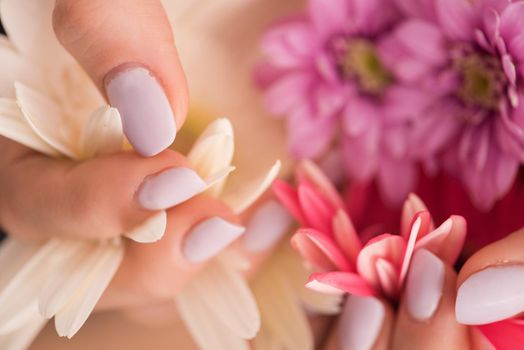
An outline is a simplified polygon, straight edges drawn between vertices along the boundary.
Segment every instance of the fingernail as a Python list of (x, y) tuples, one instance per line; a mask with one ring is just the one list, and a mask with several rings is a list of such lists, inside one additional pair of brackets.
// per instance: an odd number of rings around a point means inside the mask
[(434, 255), (425, 249), (421, 249), (416, 252), (413, 258), (410, 271), (408, 277), (406, 287), (406, 307), (409, 314), (415, 319), (419, 321), (424, 321), (430, 319), (435, 312), (441, 299), (444, 282), (445, 272), (444, 264)]
[(385, 315), (385, 311), (383, 306), (380, 301), (373, 297), (365, 297), (350, 295), (346, 301), (339, 325), (339, 329), (338, 333), (340, 346), (342, 350), (368, 350), (372, 348), (380, 333)]
[(111, 105), (117, 108), (121, 116), (124, 132), (136, 151), (143, 156), (152, 156), (162, 151), (171, 145), (175, 138), (176, 132), (176, 125), (172, 109), (163, 89), (152, 73), (143, 67), (130, 67), (124, 68), (118, 67), (116, 73), (109, 73), (105, 83), (107, 95)]
[(180, 167), (165, 170), (160, 173), (147, 178), (143, 183), (140, 188), (137, 195), (139, 203), (146, 209), (153, 210), (157, 210), (166, 209), (181, 203), (191, 198), (204, 190), (207, 186), (206, 182), (194, 171), (188, 168)]
[(476, 325), (490, 323), (502, 320), (516, 315), (524, 311), (524, 266), (520, 265), (505, 265), (507, 266), (489, 267), (472, 275), (462, 284), (458, 290), (455, 310), (458, 323)]
[(183, 245), (183, 253), (185, 257), (189, 262), (196, 263), (202, 262), (216, 255), (237, 238), (245, 232), (245, 227), (235, 225), (219, 217), (212, 217), (198, 224), (188, 233)]
[(261, 252), (271, 247), (285, 234), (286, 234), (293, 221), (293, 219), (281, 204), (273, 200), (270, 200), (257, 209), (248, 222), (246, 230), (243, 239), (243, 244), (246, 249), (251, 252)]

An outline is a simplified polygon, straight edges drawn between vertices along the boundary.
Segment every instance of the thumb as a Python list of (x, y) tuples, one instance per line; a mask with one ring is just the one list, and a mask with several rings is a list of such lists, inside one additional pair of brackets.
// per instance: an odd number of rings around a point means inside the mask
[(159, 0), (138, 0), (134, 1), (118, 0), (57, 0), (53, 14), (53, 25), (57, 38), (80, 64), (112, 105), (118, 109), (121, 115), (125, 134), (137, 151), (144, 156), (152, 156), (167, 148), (174, 140), (177, 128), (181, 126), (185, 118), (188, 101), (186, 80), (179, 61), (170, 24)]

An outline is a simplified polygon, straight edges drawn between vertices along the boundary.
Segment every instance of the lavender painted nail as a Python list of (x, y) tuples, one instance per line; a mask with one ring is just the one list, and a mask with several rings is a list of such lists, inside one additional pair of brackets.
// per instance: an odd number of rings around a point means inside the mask
[(380, 301), (373, 297), (365, 297), (350, 295), (346, 301), (340, 322), (338, 332), (340, 349), (345, 350), (371, 350), (380, 333), (385, 316), (385, 310)]
[(445, 267), (442, 261), (436, 256), (425, 249), (421, 249), (416, 252), (413, 258), (407, 281), (405, 294), (406, 298), (406, 309), (413, 318), (419, 321), (424, 321), (430, 319), (437, 309), (441, 299), (444, 284), (445, 272)]
[(518, 315), (524, 311), (524, 266), (520, 265), (503, 265), (501, 266), (492, 266), (473, 274), (465, 280), (459, 288), (457, 293), (456, 306), (456, 316), (459, 323), (471, 325), (477, 325), (490, 323), (500, 321)]
[(176, 137), (176, 125), (172, 109), (163, 89), (155, 77), (144, 67), (127, 67), (115, 73), (109, 73), (106, 83), (106, 92), (111, 105), (117, 108), (121, 116), (124, 131), (130, 142), (138, 153), (144, 156), (153, 156), (170, 146)]
[(235, 225), (219, 217), (212, 217), (201, 222), (191, 229), (186, 238), (183, 245), (183, 253), (185, 257), (189, 262), (196, 263), (202, 262), (211, 258), (216, 255), (246, 231), (244, 227)]
[(243, 238), (243, 245), (248, 251), (255, 252), (260, 252), (269, 248), (273, 245), (286, 233), (293, 222), (293, 218), (289, 215), (283, 206), (274, 200), (270, 200), (257, 209), (248, 222), (246, 232)]
[(157, 210), (166, 209), (181, 203), (191, 198), (206, 189), (207, 185), (205, 181), (199, 177), (197, 173), (191, 169), (182, 167), (166, 169), (160, 173), (147, 178), (141, 186), (137, 195), (140, 205), (146, 209), (153, 210)]

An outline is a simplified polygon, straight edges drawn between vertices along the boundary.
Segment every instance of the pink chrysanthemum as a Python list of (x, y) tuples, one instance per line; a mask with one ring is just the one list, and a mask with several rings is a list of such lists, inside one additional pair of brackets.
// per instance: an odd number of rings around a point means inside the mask
[(435, 99), (415, 120), (414, 142), (418, 155), (434, 166), (442, 163), (448, 171), (461, 178), (476, 206), (481, 209), (488, 209), (510, 189), (520, 164), (524, 159), (524, 93), (523, 89), (524, 69), (524, 1), (500, 0), (432, 0), (428, 1), (410, 0), (397, 0), (397, 2), (412, 18), (399, 25), (385, 44), (391, 54), (386, 57), (387, 64), (404, 83), (417, 84)]
[(420, 199), (414, 195), (410, 195), (404, 205), (401, 222), (401, 235), (396, 235), (385, 233), (371, 238), (364, 244), (352, 224), (344, 202), (334, 187), (321, 171), (309, 161), (303, 161), (297, 168), (296, 178), (298, 183), (296, 188), (282, 181), (275, 182), (274, 191), (283, 204), (299, 222), (301, 226), (292, 238), (292, 245), (312, 266), (317, 272), (311, 275), (307, 286), (316, 290), (331, 293), (349, 293), (364, 296), (370, 295), (381, 296), (394, 300), (398, 298), (403, 286), (413, 254), (418, 249), (423, 248), (429, 250), (449, 265), (453, 265), (461, 252), (466, 234), (466, 221), (460, 216), (452, 216), (438, 227), (434, 227), (431, 216)]
[(286, 117), (289, 145), (292, 152), (297, 158), (320, 158), (333, 143), (341, 152), (344, 165), (351, 178), (361, 183), (376, 179), (386, 200), (394, 204), (401, 204), (415, 184), (417, 174), (412, 156), (413, 148), (410, 144), (410, 118), (424, 108), (429, 98), (418, 89), (397, 84), (396, 72), (390, 69), (385, 58), (391, 54), (383, 43), (401, 18), (393, 0), (310, 0), (306, 13), (273, 26), (262, 39), (261, 46), (266, 58), (257, 71), (259, 83), (265, 88), (265, 105), (273, 115)]

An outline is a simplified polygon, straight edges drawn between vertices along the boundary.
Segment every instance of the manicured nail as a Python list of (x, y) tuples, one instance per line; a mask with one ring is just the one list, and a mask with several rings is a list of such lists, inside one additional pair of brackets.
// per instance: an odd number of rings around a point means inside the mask
[(142, 207), (151, 210), (157, 210), (166, 209), (181, 203), (191, 198), (206, 189), (207, 185), (205, 181), (194, 171), (188, 168), (179, 167), (165, 170), (160, 173), (147, 178), (141, 186), (138, 192), (138, 200)]
[(245, 232), (245, 227), (235, 225), (219, 217), (212, 217), (198, 224), (188, 233), (183, 245), (183, 254), (189, 262), (196, 263), (202, 262), (216, 255), (237, 238)]
[(415, 319), (419, 321), (424, 321), (430, 319), (437, 309), (442, 295), (445, 273), (445, 267), (441, 260), (425, 249), (421, 249), (416, 252), (411, 263), (411, 269), (408, 276), (405, 293), (406, 299), (406, 307), (409, 314)]
[(462, 284), (458, 290), (456, 304), (456, 316), (459, 323), (472, 325), (476, 325), (490, 323), (502, 320), (516, 315), (524, 311), (524, 265), (505, 265), (507, 266), (489, 267), (472, 275)]
[(248, 222), (246, 232), (243, 238), (244, 247), (249, 251), (254, 252), (261, 252), (273, 246), (283, 235), (287, 233), (289, 228), (293, 222), (293, 218), (288, 213), (282, 205), (274, 200), (270, 200), (257, 209)]
[(385, 311), (383, 306), (380, 301), (373, 297), (363, 297), (352, 295), (347, 299), (340, 322), (338, 332), (340, 349), (345, 350), (367, 350), (372, 349), (380, 333), (385, 316)]
[(136, 151), (143, 156), (152, 156), (162, 151), (171, 145), (175, 138), (176, 132), (176, 125), (173, 113), (168, 99), (163, 89), (156, 78), (145, 67), (118, 67), (116, 72), (110, 72), (105, 82), (107, 95), (111, 105), (117, 108), (121, 116), (124, 132)]

